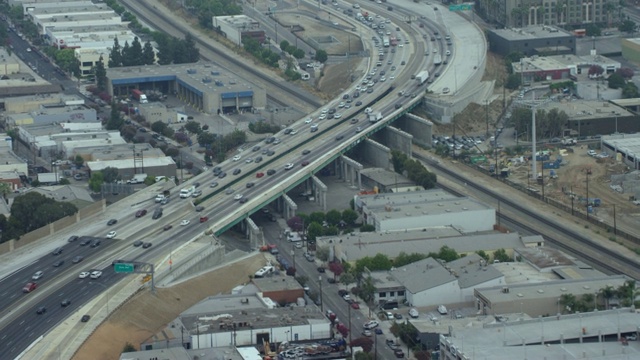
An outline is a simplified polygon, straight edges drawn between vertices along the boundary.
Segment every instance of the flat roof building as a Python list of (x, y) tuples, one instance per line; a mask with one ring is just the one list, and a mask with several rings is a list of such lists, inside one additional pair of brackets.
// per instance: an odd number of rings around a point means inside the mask
[(402, 175), (390, 170), (374, 167), (376, 168), (366, 168), (361, 170), (362, 180), (363, 187), (371, 189), (377, 188), (380, 193), (394, 192), (417, 191), (423, 190), (423, 187), (417, 185), (412, 181)]
[(5, 111), (6, 114), (12, 114), (32, 112), (47, 106), (56, 106), (84, 104), (84, 100), (76, 95), (68, 95), (60, 93), (53, 94), (42, 94), (22, 96), (12, 97), (3, 99)]
[(142, 161), (140, 158), (132, 158), (113, 160), (104, 160), (88, 161), (86, 164), (90, 172), (100, 171), (108, 167), (113, 167), (118, 169), (120, 174), (123, 179), (127, 179), (131, 178), (138, 173), (145, 173), (150, 176), (159, 176), (172, 177), (176, 176), (176, 172), (177, 166), (171, 157), (166, 156), (164, 157), (149, 158), (145, 157)]
[(109, 12), (91, 12), (81, 13), (74, 15), (65, 15), (43, 16), (37, 15), (32, 17), (34, 23), (37, 27), (40, 34), (45, 36), (47, 28), (56, 26), (69, 27), (78, 26), (78, 27), (94, 25), (98, 26), (113, 25), (122, 23), (121, 17), (113, 11)]
[(521, 53), (526, 56), (541, 55), (551, 55), (576, 54), (576, 39), (574, 35), (559, 27), (555, 27), (543, 25), (533, 25), (520, 28), (506, 28), (492, 29), (488, 31), (488, 41), (492, 52), (505, 56), (511, 53)]
[(145, 90), (150, 89), (160, 91), (165, 94), (175, 94), (182, 100), (189, 103), (195, 108), (210, 114), (222, 112), (251, 111), (255, 109), (263, 109), (266, 105), (266, 91), (255, 84), (214, 64), (201, 62), (193, 64), (161, 65), (140, 66), (113, 68), (107, 70), (108, 93), (113, 96), (129, 96), (133, 89)]
[(46, 29), (46, 38), (49, 44), (61, 48), (70, 47), (74, 48), (81, 47), (95, 47), (94, 43), (108, 43), (107, 47), (112, 47), (116, 36), (123, 47), (125, 41), (132, 42), (135, 35), (128, 27), (126, 23), (119, 23), (110, 25), (96, 26), (54, 26)]
[(304, 292), (303, 288), (297, 280), (292, 276), (288, 276), (283, 273), (279, 275), (273, 275), (260, 278), (253, 278), (251, 281), (256, 287), (258, 291), (262, 293), (262, 296), (267, 297), (283, 306), (297, 302), (299, 298), (304, 299)]
[(0, 76), (19, 73), (20, 69), (19, 62), (12, 56), (10, 56), (6, 49), (3, 46), (0, 50)]
[(612, 156), (618, 161), (622, 162), (636, 171), (640, 169), (640, 133), (632, 133), (630, 134), (617, 134), (601, 137), (601, 148), (607, 153)]
[(377, 232), (394, 231), (405, 231), (440, 226), (451, 226), (463, 232), (491, 231), (495, 223), (495, 210), (473, 199), (456, 197), (441, 190), (425, 190), (408, 192), (357, 196), (355, 201), (356, 207), (362, 214), (365, 223), (375, 226)]
[(258, 43), (262, 44), (266, 38), (264, 30), (260, 26), (259, 22), (245, 15), (233, 15), (231, 16), (216, 16), (212, 17), (213, 28), (217, 29), (235, 44), (241, 46), (243, 38), (248, 37), (255, 39)]

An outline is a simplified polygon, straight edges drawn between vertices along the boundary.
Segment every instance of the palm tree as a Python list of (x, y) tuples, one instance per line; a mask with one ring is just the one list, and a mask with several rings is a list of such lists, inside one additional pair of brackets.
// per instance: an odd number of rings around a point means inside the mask
[(608, 2), (604, 4), (603, 9), (606, 14), (607, 20), (607, 27), (611, 27), (611, 15), (613, 11), (616, 7), (613, 2)]
[(606, 287), (600, 290), (600, 292), (605, 300), (605, 310), (608, 310), (610, 301), (615, 295), (616, 293), (615, 289), (611, 286), (606, 286)]
[(560, 297), (560, 303), (563, 307), (563, 313), (565, 309), (569, 313), (575, 310), (576, 301), (576, 297), (572, 294), (562, 294)]

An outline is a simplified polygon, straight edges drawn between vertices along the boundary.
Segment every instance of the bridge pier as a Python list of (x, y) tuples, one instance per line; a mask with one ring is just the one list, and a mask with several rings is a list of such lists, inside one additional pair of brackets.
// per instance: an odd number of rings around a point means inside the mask
[(296, 215), (297, 205), (287, 194), (283, 194), (282, 196), (283, 202), (283, 215), (285, 219), (286, 220), (287, 220)]
[(258, 249), (261, 245), (265, 244), (264, 239), (264, 235), (262, 231), (255, 223), (250, 217), (247, 217), (244, 222), (246, 226), (247, 231), (246, 231), (249, 241), (249, 245), (251, 249)]
[[(364, 169), (364, 166), (358, 162), (344, 155), (340, 156), (344, 165), (345, 175), (349, 174), (348, 175), (348, 180), (346, 175), (345, 180), (353, 187), (357, 187), (358, 189), (362, 189), (361, 176), (361, 170)], [(355, 184), (357, 179), (357, 185)]]
[(413, 135), (410, 134), (398, 128), (389, 125), (383, 129), (379, 132), (384, 140), (383, 140), (386, 145), (393, 149), (398, 150), (406, 154), (411, 154), (412, 149), (412, 145)]
[(404, 116), (397, 120), (394, 124), (401, 129), (406, 132), (413, 135), (413, 142), (424, 147), (431, 148), (432, 146), (433, 123), (430, 121), (421, 117), (409, 113), (405, 113)]
[(328, 187), (319, 179), (314, 175), (310, 178), (312, 185), (312, 189), (315, 199), (315, 201), (320, 203), (323, 209), (323, 211), (327, 211), (326, 194), (327, 196)]
[(365, 161), (373, 166), (389, 170), (394, 170), (391, 161), (391, 150), (387, 147), (376, 141), (371, 139), (367, 139), (361, 143), (362, 149), (361, 154), (362, 152)]

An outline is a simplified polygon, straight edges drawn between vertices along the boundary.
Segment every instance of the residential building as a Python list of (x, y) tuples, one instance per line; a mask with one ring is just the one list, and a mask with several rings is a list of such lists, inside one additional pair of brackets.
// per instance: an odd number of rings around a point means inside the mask
[[(42, 186), (30, 188), (27, 192), (31, 192), (31, 191), (39, 193), (58, 202), (68, 202), (74, 204), (77, 208), (82, 208), (89, 205), (94, 202), (94, 201), (86, 187), (82, 187), (70, 185), (57, 185), (53, 186)], [(59, 181), (62, 177), (60, 173), (53, 174)], [(40, 174), (38, 174), (38, 180), (43, 184), (49, 182), (40, 180)]]

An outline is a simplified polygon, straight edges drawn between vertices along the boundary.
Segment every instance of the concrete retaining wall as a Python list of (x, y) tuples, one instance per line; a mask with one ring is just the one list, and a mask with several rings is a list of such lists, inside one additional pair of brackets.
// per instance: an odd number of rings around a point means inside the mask
[(372, 164), (373, 166), (389, 170), (392, 169), (391, 156), (391, 150), (387, 147), (371, 139), (367, 139), (362, 142), (360, 146), (364, 147), (360, 153), (364, 155), (363, 156), (366, 163)]
[(432, 148), (433, 123), (430, 121), (409, 113), (408, 113), (393, 123), (404, 131), (413, 135), (413, 143), (414, 143), (427, 148)]
[(198, 253), (198, 255), (192, 257), (187, 261), (173, 266), (171, 271), (163, 280), (164, 283), (169, 283), (179, 278), (186, 276), (197, 274), (211, 268), (224, 262), (225, 247), (219, 243), (216, 239), (211, 238), (211, 244), (203, 247)]
[(406, 154), (410, 154), (412, 150), (412, 141), (413, 137), (412, 135), (397, 128), (392, 126), (387, 126), (379, 132), (382, 136), (386, 145), (391, 149), (398, 150)]

